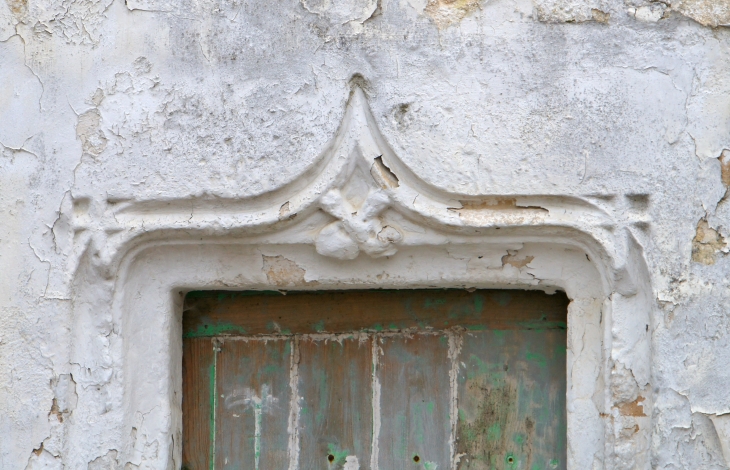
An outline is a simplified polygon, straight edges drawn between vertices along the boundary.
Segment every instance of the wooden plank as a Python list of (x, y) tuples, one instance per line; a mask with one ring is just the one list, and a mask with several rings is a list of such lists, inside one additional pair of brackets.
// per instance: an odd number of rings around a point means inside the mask
[(212, 408), (213, 395), (211, 386), (215, 372), (214, 367), (213, 341), (209, 338), (191, 338), (183, 341), (183, 389), (182, 402), (183, 424), (183, 459), (182, 468), (188, 470), (208, 470), (210, 466), (210, 437), (213, 406)]
[(349, 459), (351, 469), (356, 458), (360, 470), (369, 469), (372, 437), (371, 340), (354, 338), (337, 341), (318, 341), (302, 338), (299, 342), (299, 395), (301, 399), (299, 437), (301, 447), (299, 466), (301, 470), (328, 469), (342, 469)]
[[(458, 469), (507, 468), (565, 468), (565, 362), (567, 299), (564, 294), (549, 296), (540, 292), (498, 291), (429, 290), (425, 291), (350, 291), (282, 294), (213, 292), (190, 294), (185, 300), (183, 370), (183, 468), (198, 469), (223, 468), (255, 468), (258, 453), (258, 468), (288, 468), (288, 446), (299, 442), (299, 469), (343, 469), (347, 455), (357, 456), (359, 469), (370, 469), (371, 449), (376, 449), (380, 469), (452, 469), (450, 439), (456, 431), (455, 454), (463, 453)], [(289, 350), (278, 350), (293, 341), (297, 332), (301, 342), (298, 376), (299, 416), (298, 437), (289, 436)], [(259, 429), (256, 433), (256, 407), (250, 398), (262, 397), (263, 385), (271, 383), (270, 402), (283, 405), (269, 416), (261, 408)], [(380, 392), (372, 393), (372, 336), (380, 337), (382, 354), (376, 355)], [(457, 361), (450, 360), (448, 339), (457, 324), (464, 327), (461, 346)], [(301, 336), (301, 333), (348, 332), (351, 338), (333, 342), (330, 335)], [(452, 431), (449, 411), (458, 404), (458, 419)], [(223, 345), (216, 356), (210, 336)], [(381, 411), (374, 424), (372, 412), (374, 408)], [(449, 380), (452, 369), (458, 391)], [(217, 404), (217, 414), (211, 415), (211, 404)], [(373, 432), (378, 445), (372, 447)], [(213, 383), (219, 393), (211, 393)]]
[(285, 469), (288, 465), (288, 440), (287, 431), (289, 412), (289, 378), (291, 341), (283, 340), (221, 340), (217, 361), (217, 401), (215, 469)]
[(506, 469), (566, 469), (566, 415), (565, 406), (566, 384), (566, 336), (565, 331), (488, 331), (464, 334), (459, 358), (458, 399), (457, 452), (463, 455), (458, 466), (459, 470)]
[(418, 469), (433, 470), (450, 469), (450, 450), (449, 445), (451, 430), (449, 414), (450, 394), (448, 340), (445, 335), (414, 335), (411, 339), (403, 336), (383, 338), (381, 344), (382, 354), (379, 358), (378, 377), (381, 388), (381, 420), (378, 440), (379, 468), (385, 470)]
[(539, 291), (495, 290), (478, 290), (474, 292), (453, 289), (443, 290), (427, 290), (290, 292), (285, 295), (277, 293), (209, 291), (205, 292), (192, 292), (186, 295), (183, 322), (184, 337), (195, 337), (225, 335), (291, 334), (306, 333), (365, 331), (395, 331), (411, 328), (424, 328), (445, 329), (457, 325), (476, 330), (493, 329), (565, 329), (568, 300), (564, 293), (549, 295)]

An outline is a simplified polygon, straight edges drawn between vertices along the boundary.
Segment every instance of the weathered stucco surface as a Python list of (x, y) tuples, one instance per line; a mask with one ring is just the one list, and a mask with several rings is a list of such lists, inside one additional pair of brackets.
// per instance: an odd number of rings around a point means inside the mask
[(721, 469), (730, 466), (730, 97), (730, 8), (728, 0), (291, 0), (266, 3), (243, 0), (0, 0), (0, 469), (173, 468), (180, 462), (178, 291), (198, 287), (307, 289), (387, 286), (502, 286), (566, 289), (573, 300), (569, 341), (569, 463), (572, 469), (603, 468)]

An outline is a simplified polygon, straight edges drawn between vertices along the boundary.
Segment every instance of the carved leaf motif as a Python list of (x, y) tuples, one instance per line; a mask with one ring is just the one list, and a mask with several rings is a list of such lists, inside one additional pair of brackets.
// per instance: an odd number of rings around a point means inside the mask
[(360, 250), (373, 257), (392, 256), (397, 250), (395, 244), (402, 239), (402, 235), (396, 228), (384, 224), (380, 217), (383, 212), (391, 205), (390, 197), (382, 190), (371, 190), (360, 208), (356, 211), (349, 202), (344, 198), (338, 189), (332, 189), (321, 198), (320, 206), (325, 212), (340, 220), (323, 228), (317, 238), (316, 243), (317, 252), (323, 255), (335, 257), (339, 259), (353, 259), (358, 255)]

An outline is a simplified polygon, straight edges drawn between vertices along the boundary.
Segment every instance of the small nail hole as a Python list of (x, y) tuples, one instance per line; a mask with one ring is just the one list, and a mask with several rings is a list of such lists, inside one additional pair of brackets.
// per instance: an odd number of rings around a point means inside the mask
[(333, 462), (335, 460), (335, 456), (331, 454), (329, 454), (328, 457), (327, 456), (329, 462)]
[(509, 458), (507, 459), (508, 463), (512, 464), (514, 461), (513, 457), (509, 456), (511, 457), (507, 457)]
[(417, 455), (416, 454), (413, 458), (414, 463), (415, 462), (419, 462), (420, 461), (420, 457)]

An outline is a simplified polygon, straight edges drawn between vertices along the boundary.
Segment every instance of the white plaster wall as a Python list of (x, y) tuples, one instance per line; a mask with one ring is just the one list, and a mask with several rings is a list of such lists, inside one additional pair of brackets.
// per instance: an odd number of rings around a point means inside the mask
[[(119, 263), (132, 239), (242, 235), (274, 197), (268, 195), (316, 170), (342, 125), (354, 81), (366, 94), (372, 126), (427, 192), (461, 195), (455, 201), (488, 194), (585, 199), (604, 211), (606, 222), (590, 222), (591, 214), (574, 216), (599, 246), (642, 260), (605, 275), (603, 313), (614, 315), (602, 343), (611, 349), (606, 381), (635, 384), (646, 380), (654, 402), (646, 465), (631, 458), (641, 450), (634, 441), (624, 449), (619, 428), (616, 447), (599, 465), (614, 468), (720, 469), (730, 465), (730, 155), (730, 4), (727, 0), (452, 0), (285, 0), (269, 3), (238, 0), (0, 0), (0, 465), (1, 469), (156, 467), (147, 457), (173, 462), (152, 448), (126, 449), (132, 428), (170, 423), (130, 412), (120, 387), (126, 379), (119, 357), (125, 346), (118, 340), (124, 319), (114, 317), (113, 299), (135, 295), (135, 286), (118, 282)], [(633, 325), (637, 311), (622, 306), (638, 297), (647, 305), (649, 345), (645, 351)], [(451, 227), (489, 224), (489, 218), (450, 218), (445, 205), (442, 213), (426, 212)], [(242, 222), (215, 222), (224, 207), (243, 213)], [(614, 404), (634, 400), (639, 390), (613, 389)], [(402, 243), (418, 245), (418, 223), (401, 221), (401, 227), (414, 226)], [(429, 243), (450, 243), (451, 235), (430, 234)], [(489, 268), (467, 255), (465, 263), (477, 271)], [(174, 401), (163, 388), (148, 399)], [(204, 273), (210, 282), (223, 276), (212, 268)], [(162, 298), (155, 311), (165, 312), (171, 300)], [(549, 206), (550, 217), (559, 217), (562, 205)], [(521, 243), (525, 236), (515, 232), (511, 242)], [(552, 271), (539, 278), (564, 279)], [(529, 269), (539, 270), (538, 254)]]

